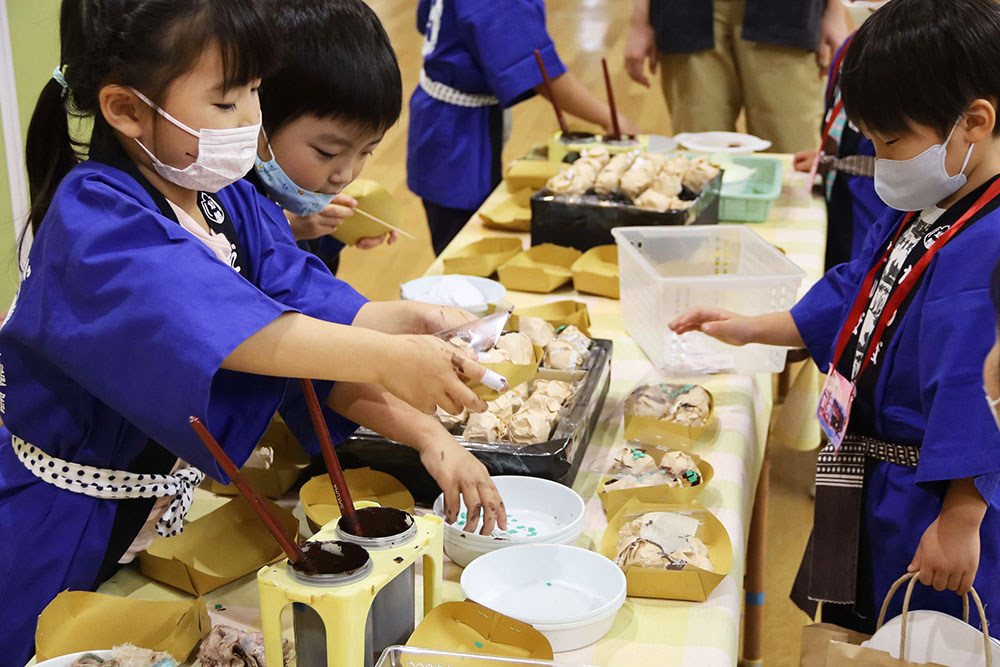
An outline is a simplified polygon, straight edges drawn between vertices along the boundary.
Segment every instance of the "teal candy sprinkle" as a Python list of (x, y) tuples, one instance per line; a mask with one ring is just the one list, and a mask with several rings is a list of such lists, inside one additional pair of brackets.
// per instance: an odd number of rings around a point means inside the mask
[(636, 480), (639, 484), (640, 483), (643, 481), (643, 477), (642, 475), (638, 475), (636, 478)]
[(660, 474), (665, 475), (667, 474), (667, 470), (663, 469), (661, 469), (660, 472)]
[(476, 647), (482, 649), (480, 648), (484, 648), (484, 644), (478, 641), (476, 641), (475, 644)]
[(550, 587), (552, 586), (552, 583), (548, 582), (545, 584)]
[(633, 460), (637, 460), (646, 457), (647, 455), (643, 450), (637, 449), (633, 449), (633, 452), (632, 456)]
[(555, 333), (560, 333), (567, 328), (568, 325), (561, 325), (555, 329)]

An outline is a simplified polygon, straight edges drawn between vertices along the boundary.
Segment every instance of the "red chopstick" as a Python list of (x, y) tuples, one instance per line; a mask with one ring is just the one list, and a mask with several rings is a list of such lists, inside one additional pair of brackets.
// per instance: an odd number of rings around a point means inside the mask
[(289, 537), (277, 519), (265, 504), (262, 497), (244, 477), (230, 458), (198, 418), (192, 415), (189, 420), (192, 427), (229, 477), (241, 492), (280, 545), (292, 563), (298, 564), (305, 560), (305, 556), (302, 550), (293, 538)]
[(545, 87), (548, 93), (548, 96), (557, 116), (557, 119), (563, 134), (569, 133), (569, 129), (552, 89), (551, 82), (539, 51), (536, 49), (534, 52), (540, 71), (543, 77)]
[(616, 108), (612, 86), (607, 66), (606, 59), (602, 57), (602, 64), (610, 111), (614, 134), (613, 138), (617, 140), (622, 138), (617, 115)]
[(345, 478), (331, 438), (314, 388), (311, 381), (307, 379), (301, 379), (302, 386), (328, 471), (337, 502), (342, 515), (346, 522), (348, 531), (359, 537), (363, 534)]

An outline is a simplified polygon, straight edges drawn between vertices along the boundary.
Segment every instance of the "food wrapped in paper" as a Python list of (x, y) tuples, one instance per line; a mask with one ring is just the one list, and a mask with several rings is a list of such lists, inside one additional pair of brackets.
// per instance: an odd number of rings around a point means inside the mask
[(697, 464), (689, 455), (679, 451), (657, 449), (659, 460), (642, 448), (623, 447), (615, 458), (612, 472), (615, 476), (607, 480), (602, 487), (603, 492), (654, 486), (665, 486), (673, 488), (699, 486), (702, 482), (702, 476)]
[(492, 412), (487, 411), (482, 413), (474, 413), (470, 415), (465, 429), (463, 433), (464, 437), (469, 440), (491, 443), (501, 442), (506, 434), (506, 426), (505, 422)]
[(511, 362), (522, 365), (527, 364), (531, 364), (534, 360), (534, 350), (532, 340), (529, 336), (523, 333), (515, 332), (505, 332), (499, 339), (496, 344), (497, 349), (505, 351), (509, 356)]
[(575, 370), (581, 366), (583, 359), (583, 355), (571, 344), (565, 341), (555, 340), (546, 348), (545, 365), (550, 368), (558, 370)]
[(482, 364), (490, 364), (511, 363), (512, 361), (510, 353), (505, 350), (497, 348), (488, 350), (478, 355), (478, 362)]
[(644, 155), (640, 155), (634, 160), (632, 164), (622, 177), (620, 183), (620, 188), (624, 194), (630, 198), (636, 198), (643, 192), (650, 187), (653, 179), (657, 172), (657, 166)]
[(447, 428), (463, 425), (467, 422), (470, 413), (465, 408), (459, 415), (452, 415), (443, 410), (439, 406), (436, 410), (436, 418)]
[(676, 155), (675, 157), (669, 158), (661, 170), (682, 177), (688, 171), (690, 164), (690, 160), (686, 157), (682, 155)]
[(671, 197), (668, 207), (668, 210), (685, 210), (695, 204), (696, 200), (686, 200), (679, 197)]
[(558, 413), (562, 406), (563, 400), (557, 397), (539, 393), (533, 393), (523, 405), (523, 409), (534, 409), (543, 410), (552, 415)]
[(591, 339), (581, 332), (579, 328), (573, 325), (569, 325), (557, 334), (557, 340), (568, 343), (579, 352), (581, 356), (585, 356), (589, 349), (592, 343)]
[(569, 194), (573, 184), (573, 179), (575, 172), (568, 170), (564, 170), (549, 179), (545, 188), (554, 194)]
[(695, 536), (701, 521), (692, 516), (674, 512), (648, 512), (623, 525), (619, 531), (617, 563), (623, 568), (636, 564), (646, 567), (668, 569), (681, 569), (688, 564), (713, 573), (714, 568), (708, 556), (708, 549), (701, 539)]
[(634, 199), (633, 204), (638, 207), (646, 210), (655, 211), (665, 211), (671, 209), (671, 202), (672, 198), (655, 190), (650, 188)]
[(660, 171), (654, 178), (649, 189), (670, 199), (676, 197), (681, 194), (683, 188), (681, 177), (668, 171)]
[(595, 147), (584, 150), (579, 159), (574, 163), (574, 167), (581, 164), (588, 164), (594, 167), (597, 172), (601, 171), (611, 159), (607, 150), (601, 147)]
[(710, 417), (712, 400), (705, 388), (695, 385), (650, 384), (641, 386), (635, 389), (626, 401), (626, 413), (630, 415), (668, 420), (686, 426), (704, 426)]
[(700, 193), (708, 183), (714, 179), (719, 172), (719, 168), (711, 163), (704, 157), (700, 157), (692, 160), (683, 176), (683, 185), (696, 193)]
[(551, 396), (557, 398), (564, 403), (574, 394), (574, 389), (572, 384), (568, 382), (557, 380), (546, 380), (542, 379), (535, 381), (533, 388), (532, 395), (542, 395)]
[(622, 177), (626, 172), (635, 156), (634, 152), (625, 154), (618, 154), (611, 158), (598, 175), (594, 185), (595, 192), (600, 195), (607, 195), (619, 189)]
[(514, 414), (522, 408), (524, 402), (520, 396), (511, 391), (502, 394), (496, 399), (487, 404), (487, 411), (495, 415), (503, 422), (508, 422)]
[(512, 417), (508, 431), (508, 437), (513, 444), (522, 445), (536, 444), (547, 441), (553, 425), (553, 414), (544, 408), (529, 407), (527, 403), (523, 409)]
[(616, 472), (625, 472), (634, 474), (651, 473), (658, 470), (659, 466), (654, 457), (648, 454), (644, 449), (626, 446), (620, 449), (614, 460), (614, 466), (613, 470)]
[(520, 317), (518, 327), (520, 332), (527, 335), (534, 344), (544, 348), (556, 337), (555, 330), (552, 324), (542, 318), (530, 317)]

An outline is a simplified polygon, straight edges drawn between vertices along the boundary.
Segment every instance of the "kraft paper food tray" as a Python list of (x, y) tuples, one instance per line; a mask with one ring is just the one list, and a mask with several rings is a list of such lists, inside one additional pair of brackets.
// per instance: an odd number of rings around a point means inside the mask
[(546, 160), (514, 160), (505, 170), (504, 179), (510, 191), (515, 192), (526, 189), (534, 191), (544, 188), (549, 180), (568, 166), (566, 163)]
[(620, 292), (618, 262), (618, 251), (616, 245), (603, 245), (592, 248), (583, 254), (571, 267), (575, 291), (595, 294), (619, 300)]
[[(544, 350), (539, 346), (533, 344), (534, 364), (494, 363), (483, 363), (484, 367), (494, 371), (506, 379), (510, 389), (532, 380), (538, 373), (540, 363), (544, 357)], [(466, 380), (467, 384), (473, 387), (474, 392), (481, 398), (486, 401), (496, 400), (501, 393), (480, 383), (473, 384), (471, 380)]]
[[(613, 474), (602, 478), (598, 485), (598, 495), (608, 517), (614, 516), (625, 503), (634, 498), (640, 502), (655, 504), (690, 505), (694, 503), (714, 477), (714, 469), (708, 462), (693, 454), (689, 454), (694, 461), (702, 479), (701, 483), (696, 486), (671, 487), (665, 484), (645, 486), (628, 489), (619, 489), (608, 492), (604, 491), (604, 485), (609, 481), (616, 478)], [(661, 451), (657, 457), (657, 463), (665, 452)]]
[(714, 417), (714, 397), (711, 392), (706, 389), (710, 399), (710, 410), (705, 425), (691, 427), (664, 420), (625, 414), (625, 427), (624, 436), (626, 440), (635, 440), (648, 445), (658, 445), (670, 448), (685, 449), (698, 440), (707, 428), (712, 424)]
[(523, 249), (521, 240), (517, 238), (503, 237), (491, 237), (469, 244), (443, 260), (444, 272), (448, 274), (457, 274), (470, 275), (488, 278), (495, 272), (498, 267), (521, 252)]
[[(390, 475), (366, 467), (344, 470), (344, 475), (351, 496), (355, 503), (363, 501), (371, 501), (383, 507), (390, 507), (402, 510), (412, 514), (414, 509), (414, 500), (412, 496), (400, 482)], [(311, 478), (303, 485), (298, 494), (310, 527), (317, 532), (324, 526), (340, 517), (340, 512), (328, 473)]]
[[(364, 212), (382, 220), (396, 228), (401, 228), (404, 220), (404, 210), (401, 204), (395, 200), (385, 187), (375, 181), (364, 179), (357, 179), (342, 191), (358, 200), (357, 208)], [(380, 236), (393, 230), (361, 213), (356, 212), (343, 221), (331, 235), (346, 245), (354, 245), (363, 238)]]
[(531, 210), (529, 205), (518, 203), (524, 199), (508, 189), (506, 184), (502, 184), (494, 194), (490, 196), (479, 211), (479, 215), (485, 227), (508, 231), (529, 231), (531, 227)]
[(519, 324), (519, 317), (536, 317), (546, 320), (555, 327), (574, 325), (589, 337), (589, 327), (591, 323), (586, 303), (570, 300), (563, 300), (536, 306), (516, 309), (509, 318), (507, 328), (511, 330), (518, 330)]
[(519, 254), (498, 268), (499, 281), (508, 289), (544, 293), (550, 292), (568, 282), (572, 276), (570, 266), (583, 254), (576, 249), (550, 244), (541, 244)]
[[(205, 516), (186, 525), (183, 533), (169, 538), (158, 538), (139, 558), (141, 571), (145, 576), (195, 595), (202, 595), (255, 571), (264, 565), (283, 557), (283, 552), (265, 526), (243, 497), (239, 496)], [(288, 511), (269, 501), (265, 502), (289, 535), (297, 537), (298, 520)]]
[[(271, 447), (275, 453), (271, 466), (267, 469), (243, 467), (242, 473), (257, 490), (267, 497), (275, 500), (284, 496), (292, 487), (309, 464), (310, 460), (281, 418), (276, 415), (261, 440), (259, 446)], [(209, 487), (212, 492), (219, 495), (232, 496), (238, 495), (238, 490), (233, 484), (223, 485), (211, 479)]]
[[(550, 660), (554, 657), (551, 645), (543, 634), (530, 625), (503, 615), (471, 601), (461, 602), (446, 602), (433, 609), (423, 620), (408, 640), (407, 646), (481, 655), (531, 659)], [(463, 665), (474, 665), (476, 661), (463, 661)]]
[(81, 651), (111, 649), (115, 646), (127, 643), (157, 651), (165, 651), (181, 662), (186, 660), (196, 645), (212, 628), (204, 601), (194, 600), (167, 602), (141, 600), (83, 591), (64, 591), (56, 596), (39, 616), (35, 638), (38, 662)]
[(709, 572), (687, 564), (683, 570), (664, 570), (631, 566), (625, 570), (628, 596), (637, 597), (703, 602), (730, 572), (732, 565), (732, 545), (726, 529), (713, 514), (698, 504), (683, 505), (660, 503), (645, 503), (633, 498), (625, 503), (609, 521), (601, 542), (600, 552), (613, 561), (616, 556), (618, 535), (621, 527), (637, 515), (655, 511), (672, 512), (704, 511), (704, 520), (696, 534), (705, 544), (716, 572)]

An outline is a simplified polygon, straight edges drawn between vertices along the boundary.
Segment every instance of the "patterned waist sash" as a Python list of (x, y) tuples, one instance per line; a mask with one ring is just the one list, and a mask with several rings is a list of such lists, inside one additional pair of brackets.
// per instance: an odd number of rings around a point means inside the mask
[(851, 155), (840, 158), (824, 155), (820, 159), (817, 171), (822, 175), (826, 175), (832, 171), (836, 171), (857, 176), (874, 177), (874, 170), (875, 160), (874, 156)]
[(13, 449), (18, 459), (30, 472), (43, 481), (65, 490), (95, 498), (109, 500), (172, 497), (172, 501), (156, 525), (157, 534), (166, 537), (176, 535), (183, 530), (183, 520), (191, 506), (194, 488), (204, 480), (204, 473), (195, 468), (185, 468), (168, 475), (128, 472), (82, 465), (51, 456), (17, 436), (12, 435), (11, 440)]
[(811, 600), (845, 604), (855, 602), (857, 571), (859, 552), (861, 517), (865, 479), (865, 463), (869, 458), (909, 467), (916, 467), (919, 461), (920, 451), (919, 447), (891, 443), (863, 436), (848, 434), (836, 454), (832, 445), (828, 445), (821, 450), (817, 466), (815, 511), (808, 585), (808, 596)]
[(473, 94), (460, 91), (445, 84), (433, 81), (422, 68), (420, 72), (419, 85), (429, 97), (445, 103), (457, 106), (473, 108), (495, 106), (499, 104), (499, 100), (495, 96), (483, 94)]

